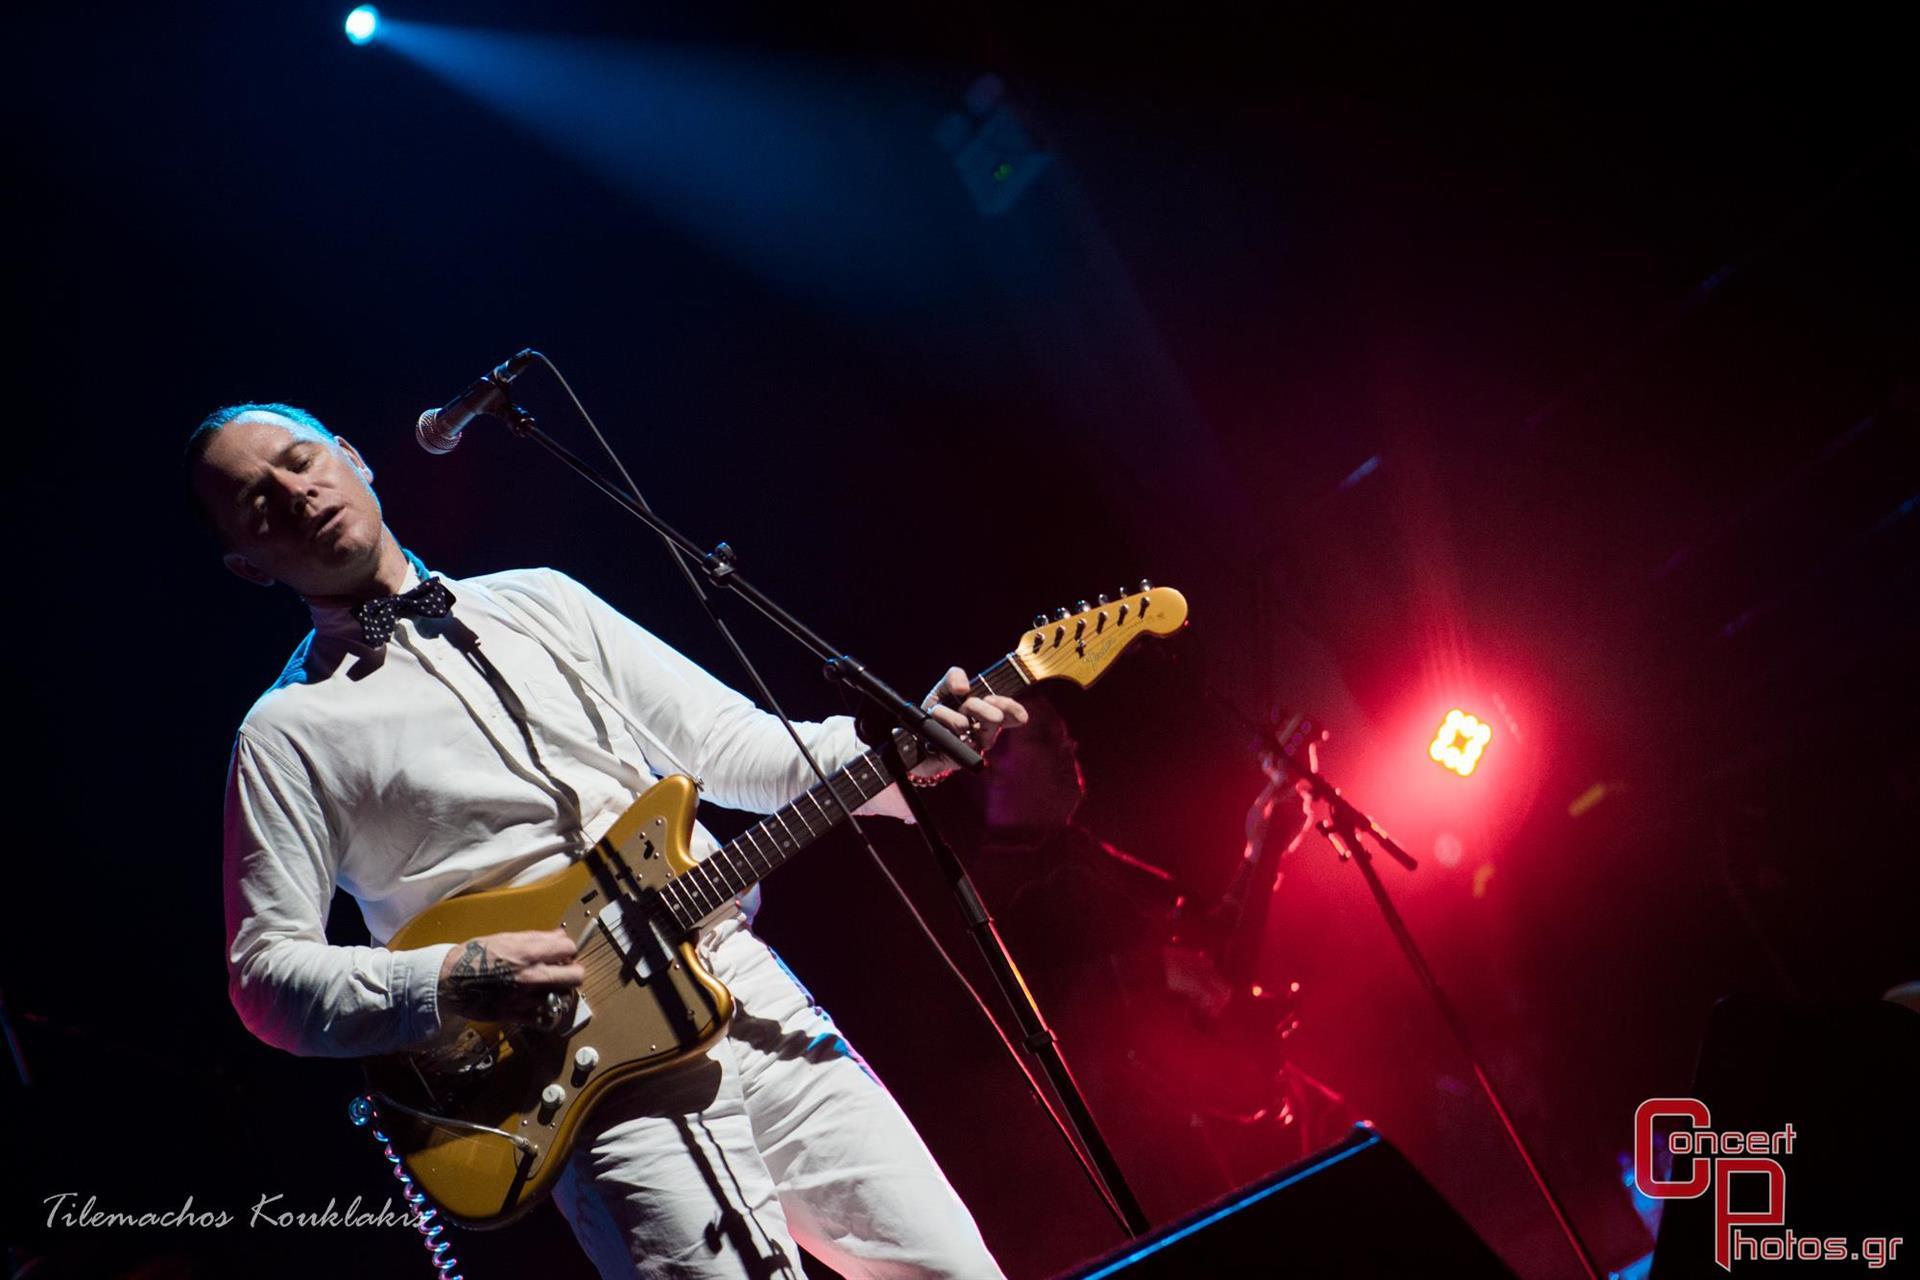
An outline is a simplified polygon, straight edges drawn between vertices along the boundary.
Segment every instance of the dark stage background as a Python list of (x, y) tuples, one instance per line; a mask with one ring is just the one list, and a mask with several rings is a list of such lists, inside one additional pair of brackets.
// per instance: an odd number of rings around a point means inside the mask
[[(1423, 860), (1383, 871), (1602, 1263), (1620, 1266), (1652, 1247), (1619, 1168), (1640, 1099), (1685, 1091), (1707, 1008), (1726, 992), (1863, 1000), (1917, 976), (1915, 840), (1915, 166), (1909, 33), (1859, 14), (1775, 27), (1622, 14), (1495, 23), (1442, 16), (1056, 11), (997, 5), (886, 8), (392, 5), (393, 41), (350, 47), (335, 4), (37, 9), (14, 47), (17, 348), (8, 527), (14, 814), (0, 983), (36, 1084), (9, 1083), (9, 1233), (64, 1274), (427, 1273), (409, 1232), (247, 1228), (260, 1195), (299, 1209), (390, 1194), (386, 1168), (345, 1117), (352, 1067), (287, 1058), (249, 1039), (225, 1001), (218, 802), (232, 729), (306, 627), (299, 602), (226, 576), (187, 512), (179, 450), (202, 413), (239, 398), (303, 404), (363, 449), (401, 541), (453, 576), (533, 563), (560, 566), (730, 680), (740, 680), (656, 546), (554, 464), (485, 423), (444, 461), (413, 447), (412, 419), (524, 344), (555, 356), (666, 515), (701, 540), (731, 539), (761, 583), (906, 688), (1006, 651), (1034, 612), (1146, 575), (1188, 594), (1194, 625), (1086, 691), (1048, 689), (1087, 777), (1079, 829), (1026, 854), (968, 848), (1151, 1215), (1161, 1221), (1297, 1156), (1299, 1129), (1226, 1118), (1216, 1049), (1181, 1041), (1149, 982), (1163, 901), (1098, 842), (1169, 871), (1197, 898), (1227, 881), (1260, 773), (1208, 699), (1313, 709), (1335, 728), (1326, 768)], [(1014, 1278), (1042, 1277), (1115, 1244), (1114, 1230), (991, 1038), (854, 846), (835, 839), (771, 882), (761, 925), (906, 1105)], [(1570, 1259), (1352, 871), (1311, 842), (1289, 857), (1264, 945), (1272, 980), (1303, 984), (1289, 1059), (1345, 1099), (1307, 1122), (1372, 1118), (1523, 1275), (1570, 1275)], [(548, 1208), (524, 1225), (455, 1244), (469, 1276), (587, 1274)], [(113, 1209), (228, 1208), (229, 1229), (48, 1230), (48, 1198), (67, 1191)], [(750, 618), (739, 628), (796, 714), (840, 710), (807, 661)], [(1449, 705), (1495, 725), (1482, 771), (1458, 780), (1422, 756)], [(882, 850), (973, 968), (916, 843), (890, 826)], [(522, 398), (584, 451), (556, 387), (531, 373)], [(978, 791), (941, 796), (968, 832)]]

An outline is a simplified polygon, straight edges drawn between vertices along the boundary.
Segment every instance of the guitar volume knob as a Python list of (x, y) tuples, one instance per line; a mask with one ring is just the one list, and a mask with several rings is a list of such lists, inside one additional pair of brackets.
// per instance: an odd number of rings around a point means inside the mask
[(577, 1070), (582, 1073), (590, 1072), (597, 1066), (599, 1059), (597, 1048), (590, 1046), (584, 1046), (577, 1050), (574, 1056), (574, 1064)]

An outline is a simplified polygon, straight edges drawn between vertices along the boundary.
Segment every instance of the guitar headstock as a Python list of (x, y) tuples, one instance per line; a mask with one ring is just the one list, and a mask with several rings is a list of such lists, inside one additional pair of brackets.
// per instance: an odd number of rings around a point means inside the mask
[(1053, 616), (1039, 615), (1011, 655), (1032, 682), (1053, 678), (1068, 678), (1084, 687), (1092, 684), (1133, 640), (1143, 635), (1166, 636), (1180, 629), (1187, 622), (1188, 610), (1184, 595), (1169, 587), (1154, 587), (1144, 580), (1138, 586), (1110, 600), (1103, 594), (1092, 604), (1082, 599), (1073, 610), (1057, 609)]

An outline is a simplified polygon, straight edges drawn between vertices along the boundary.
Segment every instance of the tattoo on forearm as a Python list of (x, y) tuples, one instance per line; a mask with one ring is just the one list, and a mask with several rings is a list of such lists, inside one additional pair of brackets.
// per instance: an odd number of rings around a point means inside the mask
[(455, 959), (446, 979), (448, 1003), (455, 1011), (468, 1016), (485, 1017), (499, 1011), (501, 1004), (516, 988), (516, 969), (508, 963), (493, 956), (477, 941), (469, 941)]

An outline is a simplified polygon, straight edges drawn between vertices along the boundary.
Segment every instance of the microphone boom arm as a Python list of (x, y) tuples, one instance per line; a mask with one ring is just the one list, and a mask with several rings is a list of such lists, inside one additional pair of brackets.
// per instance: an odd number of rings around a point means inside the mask
[[(839, 650), (739, 574), (733, 549), (725, 541), (706, 552), (622, 487), (614, 483), (540, 428), (531, 414), (503, 394), (503, 405), (492, 413), (504, 419), (515, 435), (540, 445), (699, 565), (713, 586), (732, 591), (823, 662), (828, 677), (853, 687), (904, 729), (927, 742), (961, 768), (976, 772), (984, 766), (984, 757), (919, 704), (904, 697), (853, 656)], [(538, 358), (538, 354), (525, 350), (513, 359)], [(499, 375), (508, 365), (503, 365), (487, 377)]]

